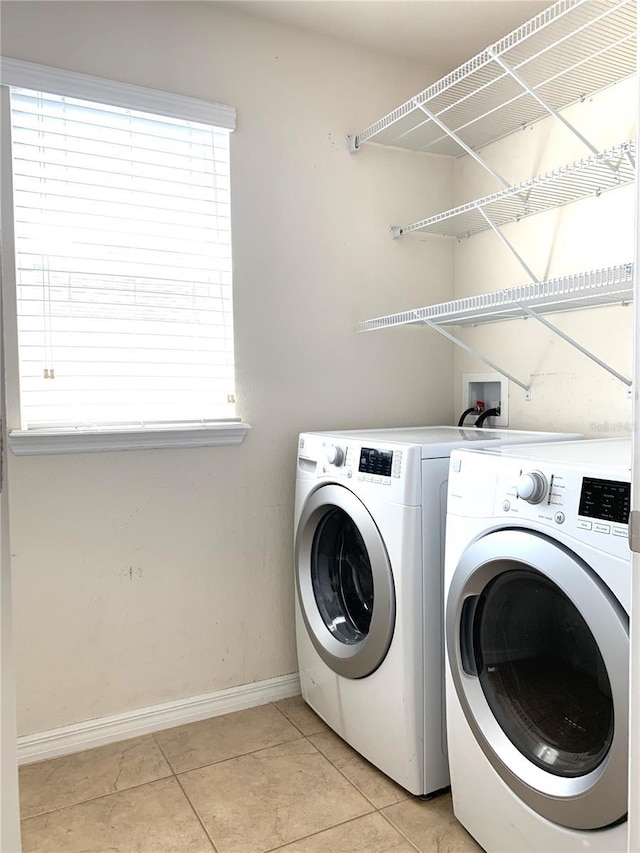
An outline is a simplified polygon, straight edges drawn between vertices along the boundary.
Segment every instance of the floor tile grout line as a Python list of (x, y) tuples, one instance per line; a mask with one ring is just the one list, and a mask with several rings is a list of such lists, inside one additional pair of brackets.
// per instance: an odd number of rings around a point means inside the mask
[[(177, 776), (176, 772), (168, 757), (165, 752), (160, 743), (156, 735), (161, 732), (152, 732), (151, 734), (156, 745), (158, 749), (167, 763), (170, 769), (173, 776)], [(161, 731), (167, 731), (166, 730), (159, 730)]]
[(326, 760), (330, 762), (333, 767), (342, 775), (344, 779), (358, 791), (370, 804), (374, 810), (379, 809), (367, 794), (363, 791), (361, 789), (353, 780), (349, 779), (339, 766), (316, 744), (308, 738), (307, 738), (311, 744), (315, 747)]
[[(322, 748), (311, 740), (312, 735), (307, 738), (318, 750), (341, 774), (369, 803), (377, 810), (388, 807), (412, 798), (412, 794), (408, 791), (406, 798), (387, 804), (383, 806), (379, 806), (351, 779), (350, 779), (337, 763), (331, 759), (327, 753), (322, 750)], [(377, 772), (382, 773), (380, 770), (373, 765), (371, 765)], [(358, 757), (364, 761), (368, 760), (358, 754)]]
[[(386, 815), (382, 809), (378, 811), (385, 821), (393, 828), (419, 853), (426, 853), (423, 851), (407, 836), (405, 832), (392, 821), (391, 818)], [(387, 806), (383, 808), (390, 808)]]
[[(24, 817), (20, 809), (20, 822), (28, 820), (57, 812), (70, 807), (99, 799), (113, 794), (138, 788), (148, 784), (170, 778), (175, 775), (173, 769), (156, 740), (153, 732), (140, 737), (148, 737), (152, 738), (156, 746), (162, 755), (167, 765), (168, 773), (157, 777), (100, 794), (66, 803), (60, 806), (35, 813)], [(70, 757), (67, 755), (61, 755), (23, 766), (28, 767), (45, 763), (45, 761), (54, 761), (58, 758), (63, 759)], [(129, 743), (134, 738), (126, 738), (106, 746)], [(80, 751), (83, 752), (88, 752), (92, 749)], [(81, 753), (73, 753), (70, 755), (76, 755)], [(102, 747), (96, 747), (97, 750)]]
[(273, 707), (292, 725), (300, 732), (303, 737), (307, 737), (308, 733), (303, 731), (301, 727), (294, 722), (285, 712), (285, 711), (278, 707), (278, 705), (274, 702), (272, 702)]
[(332, 825), (300, 837), (292, 839), (277, 847), (268, 848), (260, 853), (276, 853), (290, 845), (299, 842), (304, 841), (330, 831), (357, 821), (375, 814), (377, 810), (373, 810), (344, 820)]
[(176, 780), (185, 797), (197, 820), (201, 826), (207, 838), (212, 846), (214, 853), (220, 853), (214, 841), (198, 811), (178, 775), (175, 776)]
[(281, 741), (262, 747), (233, 755), (203, 764), (181, 770), (175, 770), (168, 757), (167, 760), (175, 776), (182, 775), (193, 771), (202, 769), (229, 761), (261, 751), (290, 743), (294, 743), (306, 737), (299, 734), (290, 740)]
[(24, 817), (21, 814), (20, 819), (21, 823), (38, 818), (81, 805), (101, 799), (130, 791), (170, 779), (175, 778), (175, 774), (169, 772), (169, 774), (150, 780), (95, 796), (65, 804), (59, 807)]
[[(218, 849), (214, 842), (198, 812), (191, 800), (187, 792), (178, 775), (174, 772), (174, 777), (189, 805), (197, 820), (204, 832), (206, 837), (212, 846), (214, 853), (219, 853)], [(154, 739), (161, 753), (171, 768), (173, 769), (164, 750), (156, 738), (154, 733)]]

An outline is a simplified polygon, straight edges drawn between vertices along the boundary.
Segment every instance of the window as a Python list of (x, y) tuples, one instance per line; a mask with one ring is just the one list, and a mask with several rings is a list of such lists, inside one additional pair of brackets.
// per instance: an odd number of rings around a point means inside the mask
[[(11, 86), (10, 95), (16, 317), (21, 423), (13, 438), (72, 433), (81, 450), (89, 447), (81, 435), (147, 433), (153, 447), (162, 432), (200, 430), (210, 434), (222, 425), (238, 424), (235, 410), (229, 168), (229, 132), (233, 125), (233, 109), (212, 105), (222, 123), (202, 119), (202, 103), (180, 98), (138, 88), (107, 83), (107, 94), (93, 79), (49, 69), (38, 87)], [(19, 80), (27, 64), (10, 62)], [(80, 97), (98, 89), (99, 99)]]

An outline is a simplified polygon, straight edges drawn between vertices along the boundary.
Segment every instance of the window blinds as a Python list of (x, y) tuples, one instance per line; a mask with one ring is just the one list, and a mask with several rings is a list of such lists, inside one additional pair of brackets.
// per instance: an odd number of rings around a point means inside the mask
[(203, 421), (234, 417), (234, 385), (228, 131), (214, 126), (72, 98), (15, 88), (11, 93), (19, 355), (23, 427)]

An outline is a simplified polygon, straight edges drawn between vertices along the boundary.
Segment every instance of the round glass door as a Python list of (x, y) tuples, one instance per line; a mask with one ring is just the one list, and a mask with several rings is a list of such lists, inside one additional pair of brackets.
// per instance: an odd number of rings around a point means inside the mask
[(353, 519), (341, 508), (335, 507), (326, 511), (315, 530), (311, 552), (311, 578), (315, 600), (322, 618), (329, 631), (341, 642), (351, 645), (362, 642), (369, 633), (374, 603), (374, 583), (370, 560), (365, 543)]
[(310, 495), (303, 508), (296, 534), (296, 582), (299, 605), (309, 637), (322, 660), (338, 674), (350, 678), (361, 678), (370, 674), (383, 662), (391, 642), (395, 621), (395, 596), (392, 572), (385, 546), (377, 526), (363, 503), (348, 489), (335, 485), (321, 487)]
[(625, 818), (627, 806), (628, 688), (629, 635), (628, 618), (617, 600), (588, 565), (558, 542), (531, 531), (501, 529), (474, 542), (465, 550), (451, 579), (446, 606), (447, 653), (458, 700), (474, 736), (490, 764), (514, 792), (537, 813), (558, 824), (577, 829), (601, 829)]
[(604, 661), (593, 635), (583, 617), (564, 593), (546, 577), (529, 570), (511, 570), (501, 574), (489, 583), (476, 603), (473, 630), (475, 666), (487, 703), (507, 737), (525, 757), (539, 767), (558, 776), (570, 778), (588, 774), (599, 766), (611, 747), (614, 729), (614, 710), (611, 686)]

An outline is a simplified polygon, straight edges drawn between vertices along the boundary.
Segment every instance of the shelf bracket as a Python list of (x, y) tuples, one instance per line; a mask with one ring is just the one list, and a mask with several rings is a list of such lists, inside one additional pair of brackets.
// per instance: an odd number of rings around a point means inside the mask
[(490, 218), (482, 207), (478, 206), (478, 210), (491, 229), (507, 249), (511, 252), (527, 274), (534, 283), (539, 283), (539, 280), (512, 244), (503, 234), (501, 231)]
[(521, 303), (517, 303), (520, 309), (529, 316), (535, 319), (591, 360), (616, 378), (630, 388), (632, 385), (632, 381), (599, 358), (589, 350), (576, 341), (534, 310), (526, 306)]
[(425, 318), (417, 318), (422, 322), (479, 360), (524, 390), (526, 402), (531, 400), (531, 388), (497, 365), (492, 361), (467, 344), (463, 342), (434, 322)]
[(490, 166), (453, 131), (432, 112), (419, 102), (417, 98), (413, 98), (413, 104), (423, 112), (442, 130), (468, 154), (507, 188), (512, 184)]
[(524, 79), (512, 68), (490, 47), (488, 52), (497, 64), (508, 74), (550, 114), (564, 125), (576, 136), (582, 141), (593, 154), (599, 154), (598, 149), (589, 142), (584, 135), (579, 132), (575, 126), (570, 123), (567, 119), (554, 109), (542, 98), (538, 94), (532, 87), (528, 85)]
[[(520, 302), (516, 302), (519, 308), (527, 315), (535, 319), (591, 360), (630, 388), (633, 382), (627, 378), (591, 352), (534, 310)], [(515, 257), (534, 283), (540, 283), (538, 279), (514, 247), (491, 220), (483, 209), (479, 208), (480, 213), (496, 235)]]

